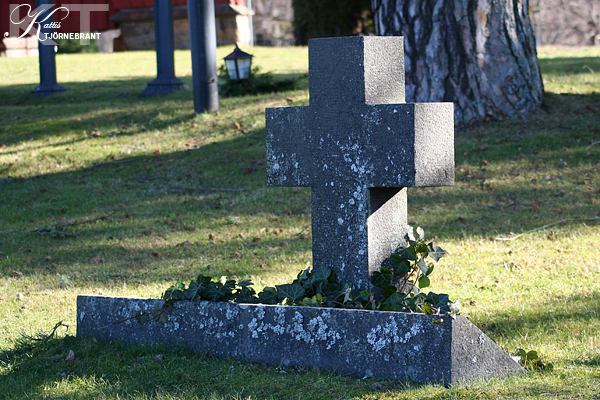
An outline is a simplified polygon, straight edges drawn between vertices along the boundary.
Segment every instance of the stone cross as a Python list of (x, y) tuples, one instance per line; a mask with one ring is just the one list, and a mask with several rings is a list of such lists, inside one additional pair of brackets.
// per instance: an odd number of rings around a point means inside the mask
[(403, 241), (407, 230), (407, 210), (406, 187), (445, 186), (454, 184), (453, 103), (405, 103), (404, 84), (403, 37), (348, 37), (343, 38), (314, 39), (309, 41), (309, 78), (310, 106), (271, 108), (266, 110), (268, 184), (276, 186), (310, 186), (312, 195), (313, 267), (327, 266), (336, 270), (340, 281), (352, 283), (354, 289), (371, 289), (371, 276)]

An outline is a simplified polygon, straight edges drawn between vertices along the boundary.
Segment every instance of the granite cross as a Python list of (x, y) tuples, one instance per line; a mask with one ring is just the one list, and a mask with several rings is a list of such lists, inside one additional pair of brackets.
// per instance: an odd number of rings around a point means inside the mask
[(313, 39), (309, 41), (309, 78), (310, 106), (271, 108), (266, 110), (268, 184), (276, 186), (310, 186), (312, 195), (313, 267), (325, 266), (335, 269), (341, 282), (352, 282), (354, 289), (367, 289), (371, 287), (370, 277), (403, 241), (407, 230), (407, 210), (406, 187), (454, 185), (453, 103), (404, 103), (404, 84), (403, 37), (350, 37), (344, 38)]

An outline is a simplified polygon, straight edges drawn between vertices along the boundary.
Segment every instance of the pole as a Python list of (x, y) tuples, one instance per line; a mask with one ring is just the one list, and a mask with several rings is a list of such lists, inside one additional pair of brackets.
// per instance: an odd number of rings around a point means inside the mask
[(188, 0), (188, 14), (190, 30), (193, 81), (194, 103), (194, 112), (200, 114), (200, 113), (216, 111), (219, 109), (216, 52), (217, 43), (216, 38), (215, 10), (213, 0)]
[[(44, 97), (52, 95), (55, 91), (64, 91), (66, 89), (57, 83), (57, 79), (55, 57), (55, 46), (49, 43), (55, 43), (50, 39), (46, 37), (55, 32), (51, 25), (54, 21), (54, 14), (44, 23), (38, 24), (39, 36), (38, 46), (40, 79), (40, 85), (35, 89), (31, 93), (37, 96)], [(53, 0), (36, 0), (36, 8), (45, 5), (54, 5)], [(52, 7), (50, 7), (40, 16), (39, 20), (44, 20), (48, 14), (52, 12)]]
[(154, 0), (155, 43), (157, 60), (157, 78), (150, 82), (140, 95), (144, 96), (148, 96), (160, 94), (166, 94), (184, 87), (184, 82), (175, 77), (174, 56), (174, 43), (173, 0)]

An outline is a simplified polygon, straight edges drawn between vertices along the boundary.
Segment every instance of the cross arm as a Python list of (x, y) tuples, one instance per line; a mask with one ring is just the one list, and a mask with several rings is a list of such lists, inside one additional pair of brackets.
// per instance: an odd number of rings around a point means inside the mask
[(311, 159), (310, 133), (307, 127), (307, 119), (308, 107), (279, 107), (279, 108), (266, 108), (267, 166), (268, 185), (275, 186), (310, 186), (310, 169), (312, 164)]
[(368, 137), (366, 146), (370, 148), (370, 163), (373, 167), (371, 177), (368, 182), (369, 187), (407, 187), (450, 186), (454, 185), (454, 128), (452, 103), (411, 103), (407, 104), (391, 104), (367, 106), (362, 122), (364, 135)]

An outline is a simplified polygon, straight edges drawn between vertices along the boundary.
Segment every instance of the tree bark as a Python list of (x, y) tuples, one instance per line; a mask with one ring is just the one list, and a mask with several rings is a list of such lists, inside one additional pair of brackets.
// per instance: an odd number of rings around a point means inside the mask
[(523, 118), (539, 107), (542, 101), (543, 85), (537, 59), (535, 39), (528, 13), (528, 0), (372, 0), (377, 35), (405, 37), (406, 100), (410, 102), (429, 102), (450, 101), (455, 103), (455, 124), (468, 125), (491, 119), (508, 119)]

